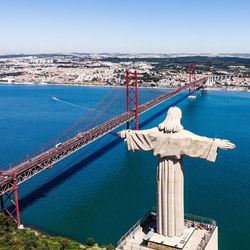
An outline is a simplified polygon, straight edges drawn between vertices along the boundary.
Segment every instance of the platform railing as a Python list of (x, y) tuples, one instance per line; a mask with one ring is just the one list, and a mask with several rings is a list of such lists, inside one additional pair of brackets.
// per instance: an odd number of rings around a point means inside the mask
[(196, 222), (202, 224), (206, 224), (211, 226), (216, 227), (217, 224), (215, 220), (213, 219), (200, 216), (196, 215), (189, 214), (185, 213), (184, 216), (185, 222)]
[(135, 232), (140, 226), (148, 217), (151, 214), (155, 214), (156, 216), (155, 212), (155, 208), (150, 209), (140, 220), (139, 220), (123, 235), (117, 243), (117, 246), (118, 248), (123, 246), (125, 243), (125, 241), (128, 236), (133, 234), (133, 232)]
[[(208, 231), (208, 232), (209, 233), (205, 234), (198, 247), (197, 250), (204, 250), (208, 243), (212, 235), (216, 228), (217, 224), (215, 220), (213, 219), (195, 215), (185, 213), (184, 216), (184, 222), (185, 226), (189, 227), (193, 227), (197, 229), (204, 229)], [(149, 216), (151, 214), (155, 216), (156, 216), (156, 208), (152, 208), (125, 233), (120, 239), (117, 243), (117, 249), (121, 249), (126, 243), (126, 239), (131, 235), (132, 236), (140, 227), (146, 220)]]

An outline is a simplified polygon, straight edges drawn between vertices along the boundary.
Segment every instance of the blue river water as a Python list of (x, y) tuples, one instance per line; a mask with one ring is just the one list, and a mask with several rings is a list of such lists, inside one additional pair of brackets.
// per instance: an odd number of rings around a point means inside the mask
[[(89, 145), (85, 148), (21, 185), (19, 189), (21, 208), (21, 220), (24, 225), (32, 226), (52, 235), (62, 235), (83, 242), (89, 237), (95, 238), (100, 244), (111, 243), (115, 244), (124, 233), (141, 217), (151, 208), (155, 206), (155, 181), (157, 160), (150, 152), (128, 152), (125, 144), (111, 133), (101, 139)], [(219, 245), (221, 250), (249, 249), (250, 223), (250, 176), (249, 159), (250, 137), (250, 93), (240, 92), (210, 91), (198, 93), (196, 100), (185, 100), (177, 105), (183, 110), (183, 124), (185, 128), (198, 134), (216, 138), (225, 138), (230, 140), (238, 146), (235, 150), (219, 152), (216, 163), (212, 163), (199, 159), (185, 159), (185, 212), (193, 214), (216, 219), (219, 226)], [(1, 166), (5, 166), (9, 163), (19, 159), (33, 151), (61, 132), (94, 107), (100, 98), (105, 95), (111, 88), (91, 87), (55, 86), (31, 86), (0, 85), (0, 133), (1, 137), (0, 152)], [(140, 116), (141, 129), (148, 128), (158, 125), (165, 117), (167, 108), (177, 97)]]

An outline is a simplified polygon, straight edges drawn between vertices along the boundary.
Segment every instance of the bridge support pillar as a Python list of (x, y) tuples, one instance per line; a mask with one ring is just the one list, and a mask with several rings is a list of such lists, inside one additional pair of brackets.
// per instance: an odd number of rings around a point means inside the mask
[(4, 207), (4, 204), (3, 195), (1, 195), (0, 198), (1, 211), (3, 211)]
[(8, 179), (8, 177), (12, 177), (13, 184), (13, 188), (12, 190), (1, 195), (0, 198), (1, 212), (2, 212), (15, 221), (19, 227), (21, 225), (20, 214), (19, 206), (18, 193), (18, 188), (16, 176), (16, 172), (12, 172), (11, 174), (5, 175)]
[(189, 64), (189, 83), (193, 82), (192, 81), (194, 82), (193, 89), (192, 91), (192, 88), (189, 88), (189, 96), (193, 98), (197, 97), (195, 96), (196, 90), (196, 81), (195, 70), (195, 66), (196, 68), (195, 64)]
[(126, 70), (126, 76), (125, 74), (126, 84), (126, 111), (129, 112), (134, 112), (134, 116), (135, 116), (134, 120), (132, 123), (131, 121), (127, 122), (127, 129), (132, 128), (139, 129), (139, 112), (138, 105), (139, 107), (138, 92), (138, 78), (137, 71), (134, 71), (133, 73)]
[(19, 226), (21, 224), (20, 221), (20, 214), (19, 205), (18, 192), (18, 188), (16, 176), (16, 172), (13, 172), (12, 174), (14, 185), (13, 184), (14, 188), (13, 193), (14, 191), (15, 207), (16, 217), (17, 225)]

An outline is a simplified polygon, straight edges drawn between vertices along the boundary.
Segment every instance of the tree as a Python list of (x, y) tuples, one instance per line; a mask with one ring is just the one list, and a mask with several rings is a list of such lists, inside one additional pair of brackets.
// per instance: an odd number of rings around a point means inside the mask
[(114, 250), (115, 248), (112, 244), (108, 244), (106, 247), (106, 250)]
[(63, 239), (61, 242), (61, 248), (62, 250), (67, 249), (68, 249), (70, 245), (70, 241), (67, 239)]
[(88, 238), (86, 241), (86, 245), (90, 246), (94, 246), (96, 242), (93, 238)]

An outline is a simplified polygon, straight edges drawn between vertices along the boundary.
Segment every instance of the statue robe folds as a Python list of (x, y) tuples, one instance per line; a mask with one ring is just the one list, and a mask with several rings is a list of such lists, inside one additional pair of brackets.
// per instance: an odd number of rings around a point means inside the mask
[(183, 234), (184, 226), (184, 181), (182, 161), (182, 156), (187, 156), (201, 158), (214, 162), (216, 158), (218, 146), (216, 140), (209, 138), (196, 135), (186, 130), (181, 130), (176, 133), (168, 133), (161, 131), (157, 128), (145, 130), (126, 130), (122, 131), (122, 137), (127, 139), (128, 150), (136, 150), (153, 151), (154, 155), (159, 157), (159, 162), (157, 170), (157, 233), (170, 237), (175, 236), (179, 236)]

